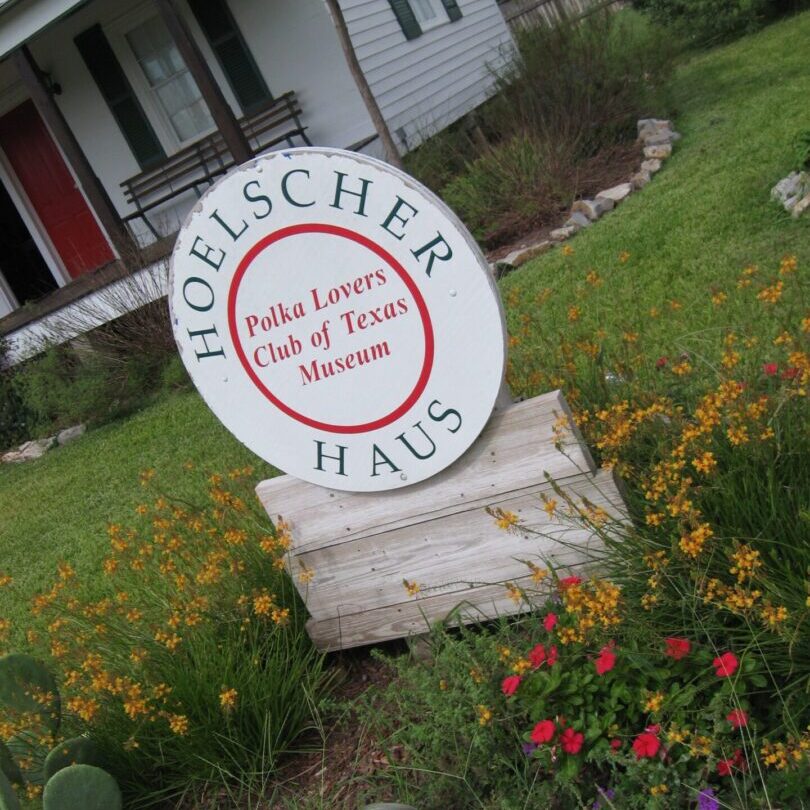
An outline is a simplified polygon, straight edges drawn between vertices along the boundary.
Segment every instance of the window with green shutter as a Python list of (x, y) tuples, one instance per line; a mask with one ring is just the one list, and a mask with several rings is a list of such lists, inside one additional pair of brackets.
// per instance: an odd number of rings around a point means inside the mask
[(260, 108), (273, 99), (269, 90), (238, 28), (231, 12), (225, 0), (188, 0), (189, 5), (218, 60), (228, 82), (244, 113), (250, 113)]
[(88, 69), (118, 124), (141, 169), (147, 169), (165, 159), (165, 153), (130, 85), (100, 25), (95, 25), (77, 36), (74, 41)]
[(416, 18), (408, 0), (389, 0), (392, 9), (405, 35), (406, 39), (410, 40), (418, 37), (422, 34), (422, 30)]
[(451, 22), (457, 21), (463, 16), (456, 0), (442, 0), (442, 3)]

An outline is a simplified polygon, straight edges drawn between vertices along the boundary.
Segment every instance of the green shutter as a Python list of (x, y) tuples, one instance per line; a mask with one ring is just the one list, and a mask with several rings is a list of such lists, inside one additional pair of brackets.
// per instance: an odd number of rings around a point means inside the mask
[(117, 122), (142, 170), (158, 163), (167, 157), (141, 107), (100, 25), (95, 25), (76, 37), (74, 41), (89, 71)]
[(422, 35), (422, 30), (412, 10), (408, 0), (388, 0), (405, 35), (406, 39), (410, 40)]
[(443, 5), (451, 22), (457, 21), (463, 16), (456, 0), (442, 0)]
[(260, 72), (240, 32), (225, 0), (189, 0), (189, 5), (218, 60), (227, 79), (243, 111), (249, 113), (265, 105), (272, 97)]

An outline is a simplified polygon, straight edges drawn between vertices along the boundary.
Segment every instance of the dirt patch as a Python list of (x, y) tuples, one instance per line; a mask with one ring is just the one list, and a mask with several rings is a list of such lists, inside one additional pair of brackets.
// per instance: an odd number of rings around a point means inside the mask
[[(638, 140), (619, 144), (601, 152), (581, 165), (578, 170), (575, 187), (574, 199), (588, 199), (596, 195), (599, 191), (627, 182), (638, 169), (643, 159), (642, 146)], [(519, 235), (507, 237), (495, 247), (484, 251), (488, 262), (495, 262), (517, 249), (527, 247), (549, 238), (550, 232), (562, 226), (568, 215), (568, 209), (559, 210), (559, 217), (551, 222), (537, 221)]]

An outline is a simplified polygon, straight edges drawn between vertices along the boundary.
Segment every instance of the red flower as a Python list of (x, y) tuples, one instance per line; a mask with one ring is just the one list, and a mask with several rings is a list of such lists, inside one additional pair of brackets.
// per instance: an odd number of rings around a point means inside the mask
[(734, 768), (745, 771), (747, 767), (747, 764), (741, 749), (736, 749), (730, 759), (722, 760), (717, 764), (717, 772), (719, 776), (729, 776)]
[(726, 719), (730, 722), (733, 728), (736, 729), (747, 726), (748, 722), (748, 715), (744, 710), (738, 709), (734, 709), (728, 714)]
[(690, 640), (682, 638), (672, 637), (665, 639), (666, 648), (665, 655), (674, 659), (679, 660), (687, 656), (690, 652), (691, 648)]
[(799, 371), (798, 367), (789, 367), (782, 372), (782, 379), (789, 380), (794, 379), (798, 375)]
[(543, 623), (544, 627), (547, 632), (551, 632), (557, 624), (558, 620), (557, 614), (550, 613), (546, 615)]
[(772, 376), (778, 373), (778, 364), (772, 362), (770, 363), (765, 363), (762, 368), (764, 373), (768, 376)]
[(668, 361), (668, 356), (663, 356), (659, 357), (655, 364), (656, 368), (660, 369), (667, 365)]
[(638, 735), (633, 743), (633, 750), (637, 759), (646, 758), (653, 758), (658, 752), (660, 748), (660, 741), (656, 735), (648, 732), (645, 732)]
[(715, 673), (717, 677), (729, 677), (733, 675), (738, 666), (739, 662), (736, 656), (731, 652), (727, 652), (715, 658), (712, 664), (715, 668)]
[(558, 656), (558, 650), (556, 645), (554, 645), (549, 649), (546, 663), (551, 667), (556, 663)]
[(616, 661), (616, 655), (609, 646), (606, 646), (601, 649), (599, 657), (595, 660), (595, 666), (597, 673), (601, 676), (613, 669)]
[(531, 741), (538, 745), (549, 742), (554, 737), (556, 730), (555, 724), (550, 720), (542, 720), (536, 724), (530, 735)]
[(563, 750), (568, 754), (575, 755), (579, 752), (582, 747), (584, 740), (584, 734), (577, 732), (572, 728), (570, 727), (565, 729), (561, 736), (561, 745)]
[(559, 585), (559, 589), (562, 591), (579, 584), (583, 581), (579, 576), (571, 576), (560, 580)]
[(617, 751), (621, 748), (622, 744), (621, 740), (617, 738), (613, 738), (615, 739), (610, 740), (610, 746), (613, 751)]
[(542, 644), (538, 644), (528, 653), (528, 658), (533, 668), (536, 669), (540, 667), (546, 660), (546, 654), (544, 646)]
[(511, 696), (515, 693), (521, 681), (520, 676), (514, 675), (505, 678), (502, 682), (501, 689), (504, 695)]

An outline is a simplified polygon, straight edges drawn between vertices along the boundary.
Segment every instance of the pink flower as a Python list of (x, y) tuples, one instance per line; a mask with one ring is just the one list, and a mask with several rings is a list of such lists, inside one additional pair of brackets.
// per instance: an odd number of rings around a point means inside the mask
[(798, 367), (789, 367), (782, 372), (782, 379), (789, 380), (794, 379), (798, 375), (799, 371)]
[(747, 763), (741, 749), (736, 749), (730, 759), (722, 760), (717, 764), (717, 772), (719, 776), (729, 776), (734, 768), (743, 771), (747, 771)]
[(604, 646), (600, 652), (599, 656), (595, 662), (595, 666), (597, 673), (601, 676), (613, 669), (616, 661), (616, 655), (609, 646)]
[(548, 613), (545, 618), (543, 623), (544, 627), (547, 632), (551, 632), (554, 628), (558, 622), (558, 618), (556, 614), (552, 613)]
[(713, 660), (712, 664), (715, 668), (715, 673), (717, 677), (731, 677), (737, 669), (739, 662), (737, 658), (732, 652), (726, 652)]
[(719, 776), (726, 776), (730, 775), (732, 768), (733, 763), (732, 760), (723, 760), (717, 763), (717, 772)]
[(577, 576), (572, 576), (561, 579), (559, 582), (559, 589), (562, 591), (566, 590), (571, 587), (578, 585), (582, 582), (581, 578)]
[(558, 654), (558, 649), (556, 645), (553, 645), (548, 652), (546, 663), (551, 667), (557, 662)]
[(773, 362), (769, 363), (765, 363), (762, 368), (765, 375), (770, 376), (777, 374), (778, 370), (778, 364)]
[(512, 696), (516, 691), (520, 684), (521, 680), (520, 676), (514, 675), (506, 677), (502, 682), (501, 690), (505, 696)]
[(540, 667), (546, 660), (546, 654), (544, 646), (542, 644), (538, 644), (528, 653), (528, 658), (533, 668), (536, 669)]
[(576, 755), (582, 747), (584, 740), (584, 734), (576, 732), (573, 728), (569, 727), (564, 730), (560, 739), (562, 748), (565, 752), (571, 755)]
[(747, 726), (748, 722), (748, 715), (743, 709), (734, 709), (728, 714), (726, 718), (731, 724), (734, 729), (738, 729)]
[(674, 659), (679, 660), (685, 657), (690, 653), (691, 647), (690, 641), (683, 638), (672, 637), (665, 639), (666, 648), (665, 655)]
[(660, 369), (666, 366), (668, 362), (668, 356), (662, 356), (658, 358), (655, 364), (656, 368)]
[(637, 759), (646, 758), (653, 758), (658, 752), (660, 748), (660, 741), (655, 734), (649, 732), (645, 732), (638, 735), (634, 741), (632, 747)]
[(622, 744), (621, 739), (615, 738), (610, 740), (610, 746), (613, 751), (617, 751), (621, 748)]
[(538, 745), (549, 742), (554, 736), (556, 732), (556, 727), (552, 720), (542, 720), (536, 724), (530, 735), (531, 741)]

